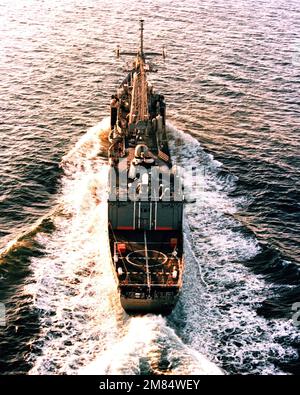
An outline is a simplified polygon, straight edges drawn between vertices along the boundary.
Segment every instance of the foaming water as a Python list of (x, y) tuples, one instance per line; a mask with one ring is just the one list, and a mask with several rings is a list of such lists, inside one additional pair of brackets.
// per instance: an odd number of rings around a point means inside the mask
[(256, 308), (268, 297), (274, 294), (274, 290), (270, 284), (265, 282), (263, 277), (255, 275), (245, 265), (249, 259), (253, 258), (261, 251), (257, 240), (245, 230), (233, 215), (240, 208), (248, 202), (243, 198), (231, 198), (228, 193), (234, 190), (237, 179), (227, 174), (222, 174), (222, 165), (204, 151), (197, 140), (169, 125), (172, 155), (176, 163), (188, 170), (191, 165), (203, 169), (200, 189), (194, 192), (196, 203), (186, 204), (185, 245), (186, 268), (184, 285), (180, 303), (171, 317), (178, 326), (180, 335), (197, 350), (203, 353), (232, 373), (276, 374), (282, 372), (277, 365), (278, 361), (284, 362), (297, 359), (297, 352), (282, 341), (286, 337), (297, 339), (299, 334), (290, 321), (267, 320), (257, 315)]
[(78, 373), (83, 374), (170, 374), (203, 374), (207, 375), (214, 374), (220, 375), (224, 372), (217, 366), (191, 347), (186, 346), (171, 327), (168, 326), (166, 319), (160, 316), (147, 315), (143, 317), (137, 317), (129, 318), (127, 325), (127, 333), (107, 351)]
[(45, 247), (45, 257), (31, 260), (31, 268), (34, 274), (30, 283), (25, 288), (25, 292), (32, 294), (34, 307), (40, 312), (40, 336), (33, 344), (33, 352), (30, 357), (33, 367), (29, 374), (61, 373), (104, 374), (141, 374), (145, 373), (162, 374), (222, 374), (221, 370), (200, 353), (185, 345), (172, 328), (169, 327), (165, 318), (150, 315), (143, 317), (128, 317), (121, 308), (110, 264), (107, 229), (107, 208), (106, 204), (107, 164), (101, 156), (101, 135), (106, 133), (109, 121), (105, 119), (102, 123), (89, 130), (62, 161), (62, 166), (65, 174), (62, 181), (62, 212), (54, 219), (55, 231), (50, 235), (38, 234), (35, 239)]
[(242, 198), (230, 198), (230, 192), (234, 190), (237, 179), (222, 171), (222, 164), (206, 153), (195, 139), (168, 123), (171, 153), (175, 163), (188, 171), (192, 158), (194, 166), (206, 168), (201, 174), (200, 187), (195, 192), (196, 202), (185, 205), (185, 257), (186, 265), (183, 288), (178, 305), (168, 318), (152, 315), (129, 317), (121, 308), (110, 264), (108, 244), (106, 195), (107, 177), (107, 161), (102, 155), (109, 119), (105, 120), (87, 132), (63, 159), (61, 164), (64, 174), (62, 181), (61, 201), (62, 209), (53, 219), (55, 229), (51, 234), (37, 233), (34, 238), (44, 249), (44, 256), (30, 259), (33, 275), (24, 288), (24, 293), (32, 295), (34, 308), (39, 312), (40, 333), (32, 342), (29, 360), (32, 366), (29, 374), (224, 374), (222, 368), (229, 373), (284, 373), (275, 363), (294, 360), (297, 356), (295, 351), (281, 340), (287, 337), (296, 339), (297, 335), (290, 322), (268, 320), (257, 315), (256, 309), (266, 297), (274, 294), (272, 287), (264, 281), (263, 277), (255, 275), (244, 265), (261, 250), (255, 238), (247, 233), (234, 217), (236, 210), (247, 202)]
[(118, 314), (122, 314), (118, 300), (109, 259), (106, 208), (106, 188), (107, 166), (103, 157), (98, 156), (101, 151), (100, 134), (104, 132), (108, 125), (108, 120), (105, 121), (91, 129), (68, 155), (64, 157), (61, 164), (65, 174), (62, 181), (62, 214), (54, 218), (55, 230), (51, 235), (38, 234), (37, 239), (40, 244), (45, 246), (45, 256), (41, 259), (32, 259), (31, 268), (34, 274), (31, 284), (26, 285), (26, 291), (33, 293), (34, 307), (39, 310), (40, 317), (41, 335), (34, 346), (40, 350), (38, 358), (33, 352), (30, 357), (34, 365), (30, 373), (72, 373), (85, 364), (100, 350), (105, 348), (115, 340), (122, 329), (118, 327)]

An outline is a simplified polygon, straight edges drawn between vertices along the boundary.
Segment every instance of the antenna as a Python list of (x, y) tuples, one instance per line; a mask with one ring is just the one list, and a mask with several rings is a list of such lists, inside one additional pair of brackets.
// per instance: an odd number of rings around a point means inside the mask
[(144, 21), (142, 18), (140, 21), (140, 33), (141, 31), (140, 36), (140, 53), (141, 57), (144, 57), (143, 44), (143, 39), (144, 25)]
[[(117, 58), (120, 58), (121, 55), (138, 56), (142, 57), (143, 62), (145, 62), (145, 57), (148, 56), (162, 56), (164, 61), (166, 57), (166, 51), (164, 46), (163, 45), (162, 53), (154, 52), (148, 52), (144, 53), (144, 21), (142, 18), (140, 21), (140, 48), (138, 52), (125, 51), (121, 51), (121, 49), (119, 45), (117, 45), (117, 47), (114, 52), (115, 52)], [(147, 70), (150, 71), (155, 71), (153, 70)]]

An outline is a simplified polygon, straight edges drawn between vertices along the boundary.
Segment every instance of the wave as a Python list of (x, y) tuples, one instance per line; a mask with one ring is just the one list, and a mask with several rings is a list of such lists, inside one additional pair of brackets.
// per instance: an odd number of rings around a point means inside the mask
[(172, 328), (169, 327), (166, 319), (160, 316), (147, 315), (147, 316), (130, 318), (127, 323), (127, 333), (89, 365), (79, 371), (79, 374), (139, 374), (192, 375), (218, 375), (223, 374), (223, 371), (203, 355), (184, 344)]
[(121, 307), (109, 261), (106, 208), (106, 191), (107, 161), (98, 154), (104, 148), (100, 137), (107, 132), (108, 121), (106, 118), (102, 123), (91, 129), (81, 139), (70, 153), (64, 157), (61, 164), (64, 171), (61, 200), (64, 214), (55, 218), (55, 231), (52, 235), (39, 234), (35, 237), (45, 248), (45, 255), (41, 258), (32, 260), (31, 267), (34, 274), (31, 283), (27, 284), (26, 291), (33, 295), (34, 305), (39, 311), (42, 336), (36, 341), (30, 358), (33, 366), (29, 374), (64, 374), (87, 373), (118, 374), (142, 373), (165, 374), (222, 374), (221, 370), (204, 356), (185, 345), (168, 323), (166, 319), (160, 316), (128, 317)]
[(283, 373), (277, 363), (297, 359), (297, 352), (282, 340), (287, 337), (296, 339), (297, 332), (291, 321), (267, 320), (257, 314), (257, 308), (261, 306), (266, 298), (274, 294), (273, 286), (266, 281), (262, 275), (255, 275), (247, 265), (252, 260), (261, 253), (261, 248), (254, 235), (249, 234), (235, 218), (237, 211), (248, 203), (244, 197), (234, 198), (229, 195), (235, 188), (237, 179), (224, 172), (220, 163), (204, 151), (197, 140), (169, 125), (172, 155), (174, 159), (186, 172), (191, 165), (202, 170), (197, 173), (202, 179), (197, 183), (203, 187), (194, 192), (195, 202), (186, 205), (185, 216), (185, 250), (186, 262), (185, 281), (180, 303), (172, 315), (172, 319), (179, 329), (178, 332), (185, 342), (198, 351), (204, 354), (231, 373), (276, 374)]
[(296, 358), (294, 349), (277, 340), (281, 337), (294, 335), (290, 322), (269, 320), (257, 315), (256, 308), (268, 296), (272, 295), (271, 289), (261, 276), (253, 274), (245, 264), (259, 253), (260, 248), (255, 238), (244, 232), (240, 223), (233, 218), (240, 206), (246, 203), (244, 198), (230, 198), (230, 193), (235, 187), (237, 179), (224, 171), (221, 163), (205, 152), (195, 139), (169, 124), (170, 146), (174, 162), (187, 170), (191, 166), (204, 167), (204, 171), (196, 174), (201, 177), (200, 188), (193, 192), (196, 202), (186, 204), (185, 223), (185, 246), (186, 266), (183, 290), (178, 304), (170, 316), (164, 317), (151, 315), (130, 317), (121, 308), (110, 264), (108, 244), (106, 193), (108, 164), (104, 155), (109, 119), (107, 118), (88, 131), (62, 160), (61, 165), (64, 173), (60, 198), (61, 209), (52, 217), (54, 232), (36, 232), (34, 238), (43, 248), (43, 255), (31, 259), (30, 267), (32, 274), (26, 281), (23, 292), (31, 296), (33, 307), (39, 314), (40, 335), (33, 340), (28, 360), (33, 367), (28, 374), (224, 374), (224, 370), (230, 373), (283, 373), (276, 364), (276, 359), (285, 360)]
[(18, 234), (3, 247), (0, 250), (0, 265), (7, 262), (8, 258), (19, 252), (19, 250), (25, 248), (32, 249), (35, 243), (34, 238), (39, 232), (43, 232), (48, 233), (52, 231), (54, 227), (53, 220), (54, 216), (58, 214), (61, 206), (57, 205), (46, 214), (37, 220), (33, 225), (24, 227)]

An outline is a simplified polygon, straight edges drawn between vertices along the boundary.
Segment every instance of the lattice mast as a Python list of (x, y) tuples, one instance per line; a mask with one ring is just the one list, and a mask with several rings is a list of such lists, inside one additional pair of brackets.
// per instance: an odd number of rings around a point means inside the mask
[(130, 123), (135, 122), (142, 120), (146, 120), (148, 117), (148, 87), (146, 74), (145, 67), (145, 60), (143, 40), (143, 33), (144, 29), (143, 25), (144, 21), (140, 19), (140, 49), (137, 55), (137, 57), (134, 63), (133, 85), (132, 92), (132, 98), (130, 114)]
[(144, 20), (140, 19), (140, 47), (138, 52), (133, 52), (121, 51), (119, 44), (115, 51), (118, 58), (123, 55), (135, 56), (135, 60), (133, 66), (131, 79), (132, 83), (132, 90), (131, 95), (132, 99), (131, 104), (129, 120), (130, 123), (135, 122), (140, 120), (144, 120), (148, 118), (148, 85), (147, 83), (146, 72), (153, 71), (158, 71), (152, 69), (151, 65), (146, 65), (146, 56), (157, 56), (162, 55), (163, 59), (166, 57), (165, 48), (163, 47), (162, 53), (154, 52), (144, 52)]

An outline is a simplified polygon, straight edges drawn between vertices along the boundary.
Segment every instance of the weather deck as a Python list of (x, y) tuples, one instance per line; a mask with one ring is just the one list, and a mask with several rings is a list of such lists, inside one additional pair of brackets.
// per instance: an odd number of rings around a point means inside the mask
[[(121, 258), (123, 274), (120, 278), (120, 285), (132, 285), (163, 286), (178, 286), (178, 275), (180, 268), (180, 258), (174, 254), (174, 250), (178, 242), (176, 235), (169, 234), (167, 240), (165, 235), (161, 235), (151, 232), (151, 240), (147, 240), (150, 232), (145, 231), (143, 232), (131, 232), (128, 234), (125, 232), (118, 232), (115, 234), (114, 249), (119, 251)], [(122, 254), (120, 252), (122, 248)]]

